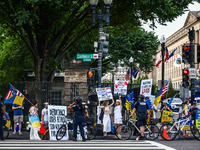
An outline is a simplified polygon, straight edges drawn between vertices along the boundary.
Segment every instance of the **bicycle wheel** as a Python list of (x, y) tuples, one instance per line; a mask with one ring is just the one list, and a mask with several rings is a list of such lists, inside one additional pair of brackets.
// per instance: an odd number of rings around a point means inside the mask
[(170, 124), (163, 124), (160, 129), (160, 132), (163, 139), (169, 141), (174, 140), (178, 134), (178, 128), (177, 130), (176, 126), (173, 125), (169, 123)]
[(118, 139), (123, 140), (127, 140), (131, 137), (132, 133), (132, 129), (130, 128), (131, 127), (124, 124), (119, 125), (116, 129), (116, 135)]
[(96, 136), (96, 131), (94, 126), (92, 125), (87, 125), (87, 129), (86, 136), (87, 134), (87, 139), (90, 140), (94, 139)]
[(9, 135), (9, 128), (8, 128), (4, 126), (3, 129), (3, 137), (4, 139), (8, 139)]
[(144, 135), (146, 139), (150, 140), (154, 140), (158, 138), (159, 134), (159, 129), (156, 125), (152, 125), (150, 124), (151, 125), (146, 125), (145, 128)]
[(190, 124), (190, 128), (193, 135), (196, 139), (200, 141), (200, 129), (199, 131), (193, 123), (191, 126)]
[(58, 130), (56, 135), (56, 139), (59, 140), (61, 140), (66, 134), (66, 125), (63, 124)]

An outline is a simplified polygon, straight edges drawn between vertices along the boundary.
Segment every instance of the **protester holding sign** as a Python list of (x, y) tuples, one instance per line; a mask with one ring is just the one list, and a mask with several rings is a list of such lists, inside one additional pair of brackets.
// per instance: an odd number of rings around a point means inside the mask
[[(122, 125), (122, 112), (121, 114), (122, 108), (121, 96), (120, 94), (119, 99), (116, 100), (114, 112), (114, 123), (116, 126), (117, 128), (121, 123)], [(120, 136), (121, 138), (121, 130), (120, 128), (117, 132), (119, 138)]]
[[(34, 128), (32, 124), (30, 132), (30, 140), (41, 140), (38, 134), (38, 128)], [(38, 105), (37, 101), (36, 101), (32, 103), (32, 105), (29, 110), (30, 116), (30, 117), (33, 116), (38, 116), (38, 110), (37, 105)]]
[(109, 113), (110, 111), (110, 106), (111, 108), (114, 103), (114, 99), (112, 99), (112, 102), (109, 106), (109, 101), (108, 100), (104, 101), (103, 102), (103, 106), (100, 106), (100, 100), (99, 102), (99, 106), (101, 109), (102, 107), (104, 112), (103, 121), (103, 130), (104, 134), (103, 138), (107, 138), (107, 133), (110, 132), (111, 132), (111, 122)]
[(75, 99), (75, 103), (74, 101), (69, 107), (68, 105), (68, 109), (73, 109), (75, 113), (73, 121), (73, 138), (74, 136), (73, 140), (76, 141), (77, 141), (77, 129), (78, 125), (81, 133), (82, 139), (82, 141), (86, 141), (85, 135), (84, 132), (84, 125), (85, 127), (84, 119), (85, 113), (88, 118), (88, 114), (86, 110), (84, 105), (82, 103), (82, 98), (80, 97), (76, 97)]
[(48, 102), (45, 102), (44, 104), (45, 108), (43, 110), (42, 108), (41, 118), (43, 125), (44, 129), (45, 127), (45, 131), (44, 135), (47, 141), (48, 138), (49, 140), (48, 135), (49, 135), (48, 132), (49, 131), (48, 126)]

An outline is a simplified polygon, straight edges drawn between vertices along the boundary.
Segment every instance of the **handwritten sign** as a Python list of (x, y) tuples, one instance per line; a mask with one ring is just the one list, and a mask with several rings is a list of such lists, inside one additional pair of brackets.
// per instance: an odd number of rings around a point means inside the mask
[(140, 94), (144, 95), (146, 98), (146, 96), (150, 96), (151, 95), (152, 87), (152, 79), (145, 79), (147, 80), (142, 80), (140, 90)]
[(101, 101), (113, 99), (112, 92), (111, 93), (111, 88), (110, 87), (106, 87), (104, 88), (96, 88), (97, 96), (98, 94), (98, 99)]
[(127, 93), (127, 83), (128, 82), (124, 81), (115, 80), (114, 93), (116, 95), (126, 95)]
[[(65, 106), (55, 106), (49, 105), (48, 108), (48, 114), (49, 126), (49, 130), (50, 140), (56, 140), (56, 135), (58, 130), (61, 126), (65, 120), (67, 115), (67, 107)], [(68, 134), (68, 128), (66, 125), (67, 132), (66, 130), (66, 135), (61, 139), (63, 140), (67, 140), (69, 139)]]
[(196, 112), (196, 126), (199, 131), (200, 129), (200, 109), (197, 109)]
[(171, 113), (173, 112), (169, 111), (163, 110), (162, 114), (161, 123), (164, 122), (170, 122), (171, 121), (171, 117), (168, 116), (173, 114)]

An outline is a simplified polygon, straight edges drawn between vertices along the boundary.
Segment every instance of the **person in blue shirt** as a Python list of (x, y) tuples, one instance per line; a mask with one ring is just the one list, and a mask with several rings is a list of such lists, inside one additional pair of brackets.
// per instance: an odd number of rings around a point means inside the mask
[(18, 130), (19, 135), (23, 135), (21, 131), (22, 124), (23, 120), (23, 114), (24, 106), (16, 105), (18, 104), (13, 104), (12, 108), (14, 111), (14, 120), (13, 118), (14, 124), (14, 130), (13, 135), (16, 135), (16, 131), (17, 123), (19, 123), (19, 132)]
[(70, 106), (69, 104), (68, 109), (74, 110), (73, 126), (73, 140), (76, 141), (77, 141), (77, 127), (79, 126), (80, 131), (82, 139), (82, 141), (86, 141), (85, 135), (84, 132), (84, 127), (85, 125), (84, 120), (84, 116), (88, 117), (88, 115), (87, 110), (86, 110), (84, 105), (82, 103), (82, 98), (80, 97), (76, 97), (75, 99), (75, 103), (74, 101)]
[(0, 96), (0, 140), (4, 140), (3, 137), (3, 126), (4, 122), (3, 115), (5, 116), (7, 120), (10, 120), (7, 115), (5, 111), (2, 103), (1, 102), (4, 98)]

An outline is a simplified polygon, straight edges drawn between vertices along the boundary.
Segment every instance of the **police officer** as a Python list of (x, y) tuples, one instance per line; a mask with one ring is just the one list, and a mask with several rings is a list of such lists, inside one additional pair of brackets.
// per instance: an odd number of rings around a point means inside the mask
[(74, 136), (73, 140), (76, 141), (77, 141), (77, 128), (79, 125), (80, 132), (82, 137), (82, 141), (86, 141), (86, 139), (84, 133), (84, 127), (85, 125), (84, 120), (84, 116), (88, 116), (88, 114), (86, 110), (84, 105), (82, 103), (82, 98), (80, 97), (76, 97), (75, 99), (75, 103), (74, 101), (69, 107), (68, 105), (68, 109), (73, 109), (74, 111), (73, 126), (73, 138)]
[[(132, 117), (136, 110), (137, 112), (137, 124), (139, 128), (140, 126), (140, 133), (141, 135), (140, 140), (143, 140), (144, 138), (144, 131), (145, 127), (144, 126), (146, 125), (146, 121), (148, 112), (148, 105), (144, 100), (144, 95), (139, 95), (138, 98), (138, 103), (137, 101), (133, 109), (132, 114), (128, 117)], [(139, 136), (137, 136), (136, 139), (137, 141), (139, 138)]]

